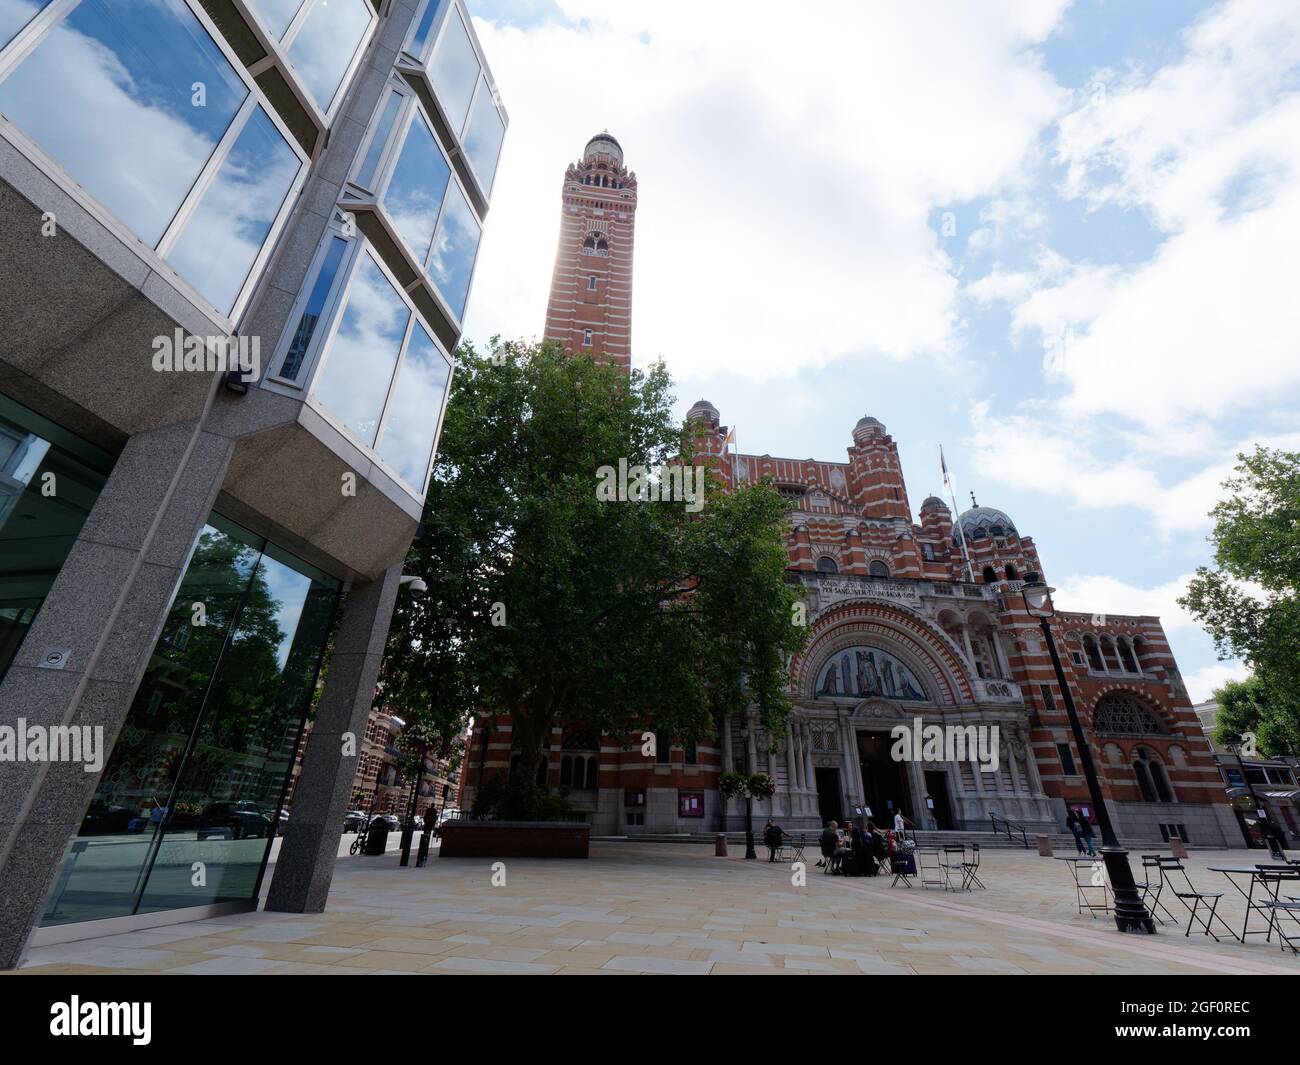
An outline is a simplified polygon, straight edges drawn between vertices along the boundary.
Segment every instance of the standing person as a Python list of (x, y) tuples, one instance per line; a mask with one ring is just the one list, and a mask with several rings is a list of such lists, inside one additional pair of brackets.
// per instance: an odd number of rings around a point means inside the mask
[(775, 862), (778, 849), (780, 848), (785, 833), (772, 819), (768, 819), (764, 829), (764, 841), (769, 850), (769, 862)]
[(1083, 843), (1089, 856), (1096, 856), (1097, 852), (1093, 843), (1093, 831), (1092, 826), (1088, 818), (1081, 813), (1078, 815), (1082, 838)]
[(1066, 822), (1066, 826), (1073, 835), (1078, 854), (1082, 855), (1085, 851), (1083, 840), (1083, 836), (1082, 819), (1074, 809), (1070, 808), (1067, 813)]
[(905, 838), (906, 824), (906, 820), (899, 809), (895, 811), (893, 829), (895, 834), (900, 839)]

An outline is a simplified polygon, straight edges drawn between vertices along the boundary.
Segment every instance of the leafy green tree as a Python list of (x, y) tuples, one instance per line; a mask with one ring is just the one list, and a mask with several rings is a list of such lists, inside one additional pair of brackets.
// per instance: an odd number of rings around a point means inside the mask
[(1255, 735), (1257, 752), (1264, 757), (1280, 757), (1291, 753), (1296, 749), (1286, 731), (1285, 722), (1271, 703), (1265, 683), (1260, 677), (1253, 676), (1243, 681), (1231, 681), (1214, 692), (1214, 700), (1220, 704), (1214, 735), (1215, 742), (1224, 747), (1241, 742), (1246, 734)]
[(1257, 447), (1251, 454), (1239, 454), (1236, 475), (1223, 483), (1230, 494), (1212, 510), (1216, 570), (1200, 567), (1179, 603), (1201, 621), (1214, 638), (1221, 658), (1238, 657), (1247, 661), (1268, 700), (1258, 704), (1261, 714), (1260, 735), (1266, 730), (1272, 744), (1300, 751), (1300, 453)]
[(631, 373), (553, 347), (496, 342), (486, 356), (463, 346), (422, 524), (406, 567), (430, 586), (424, 598), (404, 603), (390, 638), (385, 695), (409, 707), (418, 702), (457, 728), (473, 712), (509, 712), (519, 757), (517, 780), (530, 788), (553, 726), (575, 722), (619, 736), (652, 731), (664, 742), (711, 737), (723, 712), (756, 703), (762, 723), (779, 735), (789, 712), (787, 663), (803, 642), (804, 630), (794, 623), (797, 591), (786, 582), (785, 508), (774, 488), (763, 483), (725, 494), (711, 471), (703, 485), (702, 509), (675, 492), (673, 501), (613, 501), (597, 497), (603, 469), (658, 470), (694, 453), (692, 430), (673, 421), (669, 379), (662, 365)]

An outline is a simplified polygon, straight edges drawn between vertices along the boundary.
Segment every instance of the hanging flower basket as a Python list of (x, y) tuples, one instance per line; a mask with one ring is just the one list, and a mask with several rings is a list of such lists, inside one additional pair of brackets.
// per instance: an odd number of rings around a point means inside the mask
[(764, 773), (755, 773), (748, 778), (747, 786), (750, 794), (759, 799), (768, 799), (776, 792), (776, 782), (771, 775)]

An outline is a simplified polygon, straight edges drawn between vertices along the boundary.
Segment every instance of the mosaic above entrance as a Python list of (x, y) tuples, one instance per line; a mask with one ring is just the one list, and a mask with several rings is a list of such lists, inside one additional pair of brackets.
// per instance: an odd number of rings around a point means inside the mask
[(833, 655), (822, 668), (815, 687), (815, 697), (860, 698), (870, 696), (881, 696), (903, 700), (924, 700), (928, 697), (912, 671), (894, 656), (878, 648), (867, 646), (849, 647)]

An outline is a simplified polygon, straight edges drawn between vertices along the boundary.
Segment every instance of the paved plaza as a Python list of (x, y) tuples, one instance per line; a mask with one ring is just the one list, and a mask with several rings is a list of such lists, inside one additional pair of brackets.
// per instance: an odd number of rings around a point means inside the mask
[[(432, 857), (426, 868), (399, 868), (397, 856), (340, 858), (327, 914), (303, 915), (256, 912), (31, 949), (24, 973), (390, 974), (428, 973), (607, 974), (1056, 974), (1300, 974), (1300, 959), (1253, 935), (1249, 946), (1183, 935), (1187, 915), (1175, 899), (1168, 900), (1180, 923), (1155, 937), (1121, 937), (1108, 917), (1079, 916), (1066, 864), (1025, 851), (986, 850), (980, 874), (988, 890), (960, 893), (890, 886), (891, 878), (826, 878), (809, 857), (806, 886), (793, 886), (791, 866), (744, 861), (735, 845), (725, 860), (699, 844), (593, 843), (590, 861), (515, 859), (504, 861), (505, 884), (493, 886), (493, 862)], [(1232, 926), (1240, 929), (1245, 906), (1222, 876), (1206, 867), (1245, 862), (1244, 851), (1195, 851), (1186, 864), (1197, 888), (1226, 892), (1220, 909)]]

